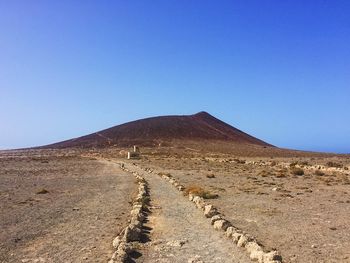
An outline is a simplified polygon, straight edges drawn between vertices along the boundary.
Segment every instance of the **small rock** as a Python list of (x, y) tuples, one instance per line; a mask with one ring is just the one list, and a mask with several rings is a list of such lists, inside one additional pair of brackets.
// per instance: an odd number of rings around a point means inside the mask
[(181, 185), (180, 185), (176, 188), (180, 191), (184, 191), (185, 187)]
[(245, 246), (245, 247), (248, 253), (250, 253), (254, 251), (262, 251), (262, 247), (254, 241), (252, 241), (248, 242)]
[(232, 237), (232, 235), (235, 231), (234, 227), (231, 226), (227, 228), (226, 231), (226, 236), (230, 238)]
[(169, 246), (176, 247), (182, 247), (185, 243), (189, 242), (186, 240), (175, 240), (167, 242), (168, 247)]
[(252, 251), (250, 254), (250, 258), (251, 260), (255, 260), (259, 262), (263, 262), (263, 260), (264, 252), (262, 251)]
[(232, 235), (232, 239), (235, 244), (237, 244), (242, 235), (241, 233), (233, 233)]
[(121, 241), (120, 237), (118, 235), (113, 241), (112, 243), (114, 248), (116, 248), (117, 249)]
[(213, 216), (218, 214), (218, 212), (216, 208), (212, 205), (206, 205), (204, 208), (204, 213), (205, 217), (209, 218), (213, 217)]
[(211, 224), (213, 225), (215, 221), (223, 219), (222, 218), (222, 216), (220, 215), (216, 215), (212, 217), (211, 220)]
[(214, 229), (218, 230), (222, 230), (226, 231), (227, 228), (231, 225), (230, 222), (229, 222), (225, 220), (218, 220), (214, 222)]
[(266, 263), (273, 263), (282, 262), (282, 258), (280, 254), (276, 251), (270, 251), (272, 252), (265, 253), (263, 256), (263, 262)]
[[(133, 225), (129, 225), (125, 230), (124, 236), (126, 241), (129, 242), (134, 241), (138, 241), (141, 233), (141, 231), (138, 227)], [(120, 245), (119, 246), (120, 248)]]
[(243, 235), (242, 234), (237, 243), (238, 248), (239, 247), (245, 247), (245, 245), (249, 242), (249, 238), (247, 236)]

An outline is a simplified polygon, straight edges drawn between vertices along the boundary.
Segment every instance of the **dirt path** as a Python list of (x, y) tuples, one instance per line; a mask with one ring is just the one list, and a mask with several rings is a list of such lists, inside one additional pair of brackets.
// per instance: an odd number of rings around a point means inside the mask
[(145, 245), (144, 249), (140, 251), (142, 255), (135, 261), (142, 262), (223, 262), (251, 262), (247, 255), (236, 247), (227, 239), (223, 237), (223, 233), (215, 231), (210, 224), (209, 219), (206, 219), (200, 211), (169, 183), (154, 174), (145, 174), (144, 175), (150, 186), (152, 212), (147, 225), (152, 229), (150, 235), (150, 242)]

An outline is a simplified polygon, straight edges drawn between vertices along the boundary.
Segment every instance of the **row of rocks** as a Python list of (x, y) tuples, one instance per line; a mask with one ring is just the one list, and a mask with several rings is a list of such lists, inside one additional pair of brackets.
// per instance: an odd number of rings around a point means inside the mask
[(135, 243), (139, 242), (141, 237), (142, 231), (142, 226), (146, 216), (147, 204), (149, 197), (148, 186), (146, 180), (136, 172), (133, 172), (128, 169), (121, 163), (121, 168), (125, 171), (133, 173), (137, 180), (138, 184), (138, 193), (136, 198), (133, 203), (133, 207), (130, 213), (131, 217), (130, 222), (126, 228), (113, 240), (113, 246), (115, 250), (109, 262), (110, 263), (120, 263), (127, 262), (129, 256), (135, 249)]
[[(188, 196), (189, 200), (195, 204), (197, 208), (202, 210), (205, 217), (210, 218), (210, 222), (216, 230), (225, 232), (226, 237), (232, 240), (232, 242), (238, 246), (238, 247), (245, 248), (249, 255), (251, 259), (260, 263), (281, 263), (282, 259), (281, 255), (276, 250), (270, 251), (265, 251), (264, 247), (259, 243), (250, 235), (245, 233), (241, 230), (235, 227), (219, 213), (218, 209), (211, 204), (207, 203), (202, 197), (189, 193)], [(158, 175), (164, 179), (172, 184), (177, 189), (182, 192), (186, 189), (184, 186), (169, 174), (158, 173)], [(149, 168), (145, 168), (144, 170), (152, 174), (153, 170)]]

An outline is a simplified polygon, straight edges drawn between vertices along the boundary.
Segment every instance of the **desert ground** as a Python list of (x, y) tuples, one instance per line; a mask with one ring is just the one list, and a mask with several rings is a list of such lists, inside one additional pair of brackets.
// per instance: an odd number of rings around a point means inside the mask
[[(197, 191), (237, 228), (251, 235), (267, 250), (277, 249), (285, 262), (350, 262), (350, 226), (348, 222), (350, 214), (350, 156), (342, 156), (303, 154), (296, 156), (257, 156), (206, 152), (187, 149), (177, 151), (164, 147), (159, 149), (151, 148), (141, 149), (141, 160), (125, 160), (125, 149), (96, 150), (54, 150), (4, 151), (0, 153), (0, 194), (1, 202), (0, 227), (0, 262), (108, 262), (114, 250), (112, 241), (128, 223), (131, 205), (137, 191), (135, 179), (130, 173), (119, 168), (122, 162), (143, 177), (149, 183), (149, 212), (143, 226), (144, 238), (134, 245), (135, 250), (128, 262), (252, 262), (244, 249), (235, 246), (224, 234), (213, 229), (208, 218), (189, 201), (187, 195), (191, 191)], [(162, 178), (162, 174), (170, 176), (184, 185), (186, 191), (180, 192)], [(144, 172), (152, 169), (152, 173)]]
[(114, 164), (89, 158), (83, 158), (74, 152), (66, 151), (13, 151), (0, 153), (0, 205), (1, 209), (0, 220), (0, 262), (107, 262), (113, 251), (111, 240), (127, 223), (132, 197), (136, 189), (134, 178), (123, 172)]

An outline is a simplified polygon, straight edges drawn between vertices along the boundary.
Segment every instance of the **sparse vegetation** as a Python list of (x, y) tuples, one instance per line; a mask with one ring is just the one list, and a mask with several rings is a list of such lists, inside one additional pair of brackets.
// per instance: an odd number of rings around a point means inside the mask
[(304, 175), (304, 170), (300, 168), (293, 167), (291, 170), (291, 173), (294, 175), (300, 176)]
[(241, 160), (236, 158), (237, 159), (233, 159), (236, 163), (240, 164), (244, 164), (247, 162), (245, 160)]
[(191, 186), (186, 188), (184, 194), (187, 195), (191, 193), (192, 194), (196, 195), (205, 199), (214, 199), (218, 198), (218, 194), (211, 193), (208, 191), (203, 189), (203, 188), (196, 186)]
[(320, 170), (316, 170), (315, 173), (315, 175), (319, 176), (323, 176), (326, 174), (324, 172)]
[(299, 163), (297, 161), (290, 163), (290, 165), (288, 166), (293, 167), (294, 167)]
[(268, 176), (268, 172), (265, 170), (263, 170), (257, 174), (262, 177), (267, 177)]
[(331, 167), (337, 168), (341, 168), (344, 166), (341, 164), (336, 162), (330, 161), (326, 163), (326, 166)]
[(172, 178), (172, 175), (170, 173), (160, 172), (157, 174), (160, 176), (164, 175), (169, 177)]

